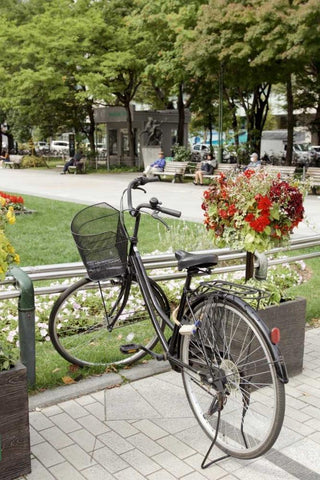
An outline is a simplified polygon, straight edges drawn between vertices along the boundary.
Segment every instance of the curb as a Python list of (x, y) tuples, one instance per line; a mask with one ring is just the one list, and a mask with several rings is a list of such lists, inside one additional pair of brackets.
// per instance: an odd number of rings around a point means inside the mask
[(171, 367), (168, 361), (164, 361), (160, 362), (156, 360), (151, 360), (146, 363), (140, 364), (130, 368), (121, 369), (118, 373), (108, 373), (97, 376), (90, 377), (75, 384), (62, 386), (33, 395), (29, 396), (29, 411), (50, 406), (85, 395), (97, 392), (103, 390), (121, 386), (122, 384), (135, 381), (155, 375), (170, 371)]

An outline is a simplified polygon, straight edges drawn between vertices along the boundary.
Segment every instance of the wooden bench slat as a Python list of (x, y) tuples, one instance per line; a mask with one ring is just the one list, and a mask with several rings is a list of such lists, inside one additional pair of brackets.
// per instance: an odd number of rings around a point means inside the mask
[(317, 189), (320, 185), (320, 167), (308, 167), (306, 174), (307, 179), (311, 182), (310, 183), (311, 189), (314, 194), (316, 193)]
[(188, 165), (188, 162), (181, 162), (167, 161), (163, 172), (152, 172), (154, 176), (155, 175), (158, 176), (161, 181), (161, 177), (171, 176), (173, 177), (172, 182), (173, 183), (178, 179), (181, 183), (183, 180), (183, 178), (185, 174), (185, 171)]
[(24, 155), (18, 155), (12, 154), (14, 155), (10, 155), (10, 161), (2, 161), (2, 167), (7, 168), (5, 167), (14, 168), (20, 168), (22, 162), (23, 156)]
[(266, 171), (277, 173), (279, 172), (281, 177), (285, 179), (286, 178), (293, 178), (295, 173), (296, 167), (294, 166), (281, 166), (271, 165), (267, 165), (264, 167)]

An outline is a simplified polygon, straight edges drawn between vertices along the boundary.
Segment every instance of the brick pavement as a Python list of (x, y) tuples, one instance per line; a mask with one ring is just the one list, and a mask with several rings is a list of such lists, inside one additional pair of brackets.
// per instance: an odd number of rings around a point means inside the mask
[(169, 371), (134, 381), (137, 377), (151, 374), (154, 363), (123, 371), (118, 375), (112, 374), (111, 380), (106, 382), (107, 388), (89, 393), (88, 390), (97, 388), (85, 382), (78, 384), (75, 391), (66, 386), (51, 392), (48, 396), (40, 394), (30, 399), (30, 416), (32, 451), (32, 473), (22, 478), (26, 480), (92, 480), (172, 480), (176, 479), (191, 480), (238, 480), (290, 479), (313, 480), (320, 479), (320, 328), (306, 331), (304, 368), (302, 374), (292, 378), (286, 388), (287, 405), (284, 426), (276, 443), (268, 454), (258, 459), (245, 461), (229, 458), (205, 470), (201, 470), (200, 466), (203, 456), (209, 445), (208, 440), (197, 424), (187, 403), (179, 374)]

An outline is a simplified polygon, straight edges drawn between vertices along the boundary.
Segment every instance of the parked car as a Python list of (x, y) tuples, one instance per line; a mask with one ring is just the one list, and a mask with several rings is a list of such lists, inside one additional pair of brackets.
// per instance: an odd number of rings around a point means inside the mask
[(294, 144), (293, 147), (293, 160), (296, 164), (308, 166), (311, 162), (312, 156), (306, 144)]
[(38, 151), (49, 151), (50, 148), (48, 143), (44, 141), (37, 141), (35, 145), (35, 149)]
[(208, 153), (210, 153), (210, 148), (207, 144), (200, 143), (192, 145), (191, 149), (192, 157), (192, 161), (198, 161), (205, 160), (207, 157)]
[(57, 141), (52, 141), (50, 147), (51, 152), (63, 153), (67, 154), (69, 151), (69, 143), (68, 141), (56, 140)]
[[(106, 145), (103, 143), (96, 143), (95, 147), (96, 151), (96, 152), (101, 153), (105, 153), (107, 150)], [(88, 149), (90, 149), (90, 145), (87, 141), (85, 144), (85, 148)]]
[(311, 158), (311, 164), (315, 166), (320, 166), (320, 146), (315, 146), (311, 145), (310, 147), (309, 145), (309, 151)]

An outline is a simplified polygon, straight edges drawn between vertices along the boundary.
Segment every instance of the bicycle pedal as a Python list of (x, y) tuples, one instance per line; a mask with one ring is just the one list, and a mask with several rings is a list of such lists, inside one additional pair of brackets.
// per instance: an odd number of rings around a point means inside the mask
[(132, 343), (131, 344), (127, 344), (123, 345), (120, 346), (120, 351), (125, 354), (132, 354), (137, 352), (141, 349), (141, 345), (136, 344)]

